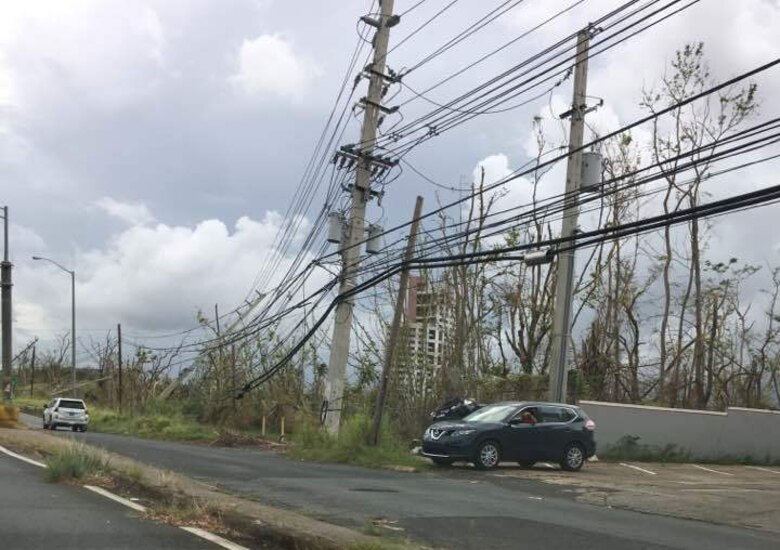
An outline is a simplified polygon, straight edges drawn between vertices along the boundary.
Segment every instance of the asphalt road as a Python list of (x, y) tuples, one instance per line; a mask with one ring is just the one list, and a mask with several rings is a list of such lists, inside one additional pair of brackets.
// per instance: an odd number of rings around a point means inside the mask
[[(294, 461), (269, 451), (246, 448), (223, 448), (156, 441), (89, 432), (84, 434), (61, 431), (62, 437), (73, 437), (155, 466), (176, 471), (234, 493), (270, 504), (297, 510), (334, 523), (360, 528), (375, 522), (394, 528), (387, 533), (405, 534), (425, 543), (445, 548), (538, 549), (659, 549), (726, 550), (777, 549), (780, 543), (776, 534), (614, 509), (575, 502), (565, 489), (531, 480), (503, 478), (463, 469), (443, 475), (431, 473), (407, 474), (348, 466)], [(28, 416), (24, 420), (39, 428), (41, 420)]]
[(93, 549), (116, 550), (137, 550), (141, 548), (200, 549), (213, 550), (216, 546), (175, 527), (157, 524), (135, 517), (133, 512), (123, 506), (78, 486), (46, 483), (42, 469), (0, 453), (0, 547), (4, 550), (82, 550)]

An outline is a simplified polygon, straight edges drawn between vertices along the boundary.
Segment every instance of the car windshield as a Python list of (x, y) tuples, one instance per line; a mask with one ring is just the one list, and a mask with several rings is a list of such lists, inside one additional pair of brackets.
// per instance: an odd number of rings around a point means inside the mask
[(467, 422), (490, 423), (503, 421), (518, 408), (514, 405), (493, 405), (491, 406), (487, 406), (472, 413), (464, 418), (463, 421)]
[(70, 400), (61, 400), (58, 406), (63, 408), (72, 409), (77, 409), (81, 410), (85, 409), (84, 403), (80, 401)]

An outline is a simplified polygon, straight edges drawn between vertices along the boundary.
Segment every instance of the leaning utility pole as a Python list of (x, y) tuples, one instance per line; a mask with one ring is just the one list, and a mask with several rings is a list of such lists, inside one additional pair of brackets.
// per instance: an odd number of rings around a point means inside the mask
[(12, 265), (9, 259), (9, 221), (8, 206), (3, 206), (4, 232), (4, 253), (3, 260), (0, 264), (0, 283), (3, 289), (0, 291), (1, 307), (0, 321), (2, 324), (2, 380), (3, 402), (10, 403), (13, 397), (12, 392)]
[(31, 365), (30, 388), (30, 397), (32, 397), (34, 392), (35, 369), (36, 355), (36, 345), (34, 342), (32, 349)]
[(118, 348), (117, 352), (118, 354), (117, 358), (118, 362), (118, 392), (117, 390), (118, 409), (120, 413), (122, 412), (123, 390), (123, 379), (122, 364), (123, 360), (122, 353), (122, 342), (121, 323), (117, 323), (117, 340)]
[[(570, 126), (569, 147), (565, 192), (565, 207), (562, 222), (561, 239), (571, 239), (577, 231), (578, 203), (582, 173), (582, 149), (584, 133), (584, 118), (586, 107), (588, 52), (590, 33), (589, 28), (579, 32), (574, 77), (574, 87)], [(573, 287), (574, 258), (573, 241), (564, 241), (563, 246), (568, 248), (558, 254), (557, 281), (552, 336), (549, 388), (549, 400), (555, 402), (564, 402), (567, 397), (567, 349), (570, 331)]]
[(407, 290), (409, 273), (408, 264), (413, 256), (423, 203), (423, 197), (417, 196), (412, 223), (404, 257), (405, 266), (401, 272), (397, 300), (385, 352), (385, 358), (376, 400), (370, 443), (375, 446), (378, 442), (389, 380), (389, 376), (396, 353), (398, 335), (400, 331), (404, 304)]
[[(370, 197), (370, 188), (372, 172), (372, 154), (376, 138), (378, 118), (380, 114), (384, 81), (390, 79), (385, 74), (390, 28), (398, 23), (398, 17), (393, 15), (394, 0), (382, 0), (379, 19), (364, 17), (363, 21), (377, 29), (374, 39), (374, 51), (372, 63), (367, 68), (369, 79), (368, 94), (363, 103), (365, 108), (356, 170), (356, 182), (351, 192), (351, 207), (350, 218), (342, 248), (342, 268), (339, 294), (343, 295), (354, 288), (360, 259), (360, 244), (364, 237), (364, 229), (366, 205)], [(332, 434), (337, 434), (339, 429), (346, 370), (351, 336), (353, 309), (352, 299), (348, 298), (339, 303), (335, 311), (333, 335), (327, 375), (325, 427)]]

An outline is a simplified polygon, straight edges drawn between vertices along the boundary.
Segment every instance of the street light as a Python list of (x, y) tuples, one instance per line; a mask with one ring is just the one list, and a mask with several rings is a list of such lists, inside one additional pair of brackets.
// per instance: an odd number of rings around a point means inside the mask
[(75, 301), (75, 270), (69, 270), (57, 262), (48, 258), (43, 257), (33, 256), (32, 259), (37, 261), (38, 260), (48, 261), (63, 271), (70, 274), (71, 280), (72, 299), (71, 301), (72, 309), (71, 322), (72, 320), (71, 335), (71, 348), (72, 370), (72, 396), (76, 398), (76, 324)]

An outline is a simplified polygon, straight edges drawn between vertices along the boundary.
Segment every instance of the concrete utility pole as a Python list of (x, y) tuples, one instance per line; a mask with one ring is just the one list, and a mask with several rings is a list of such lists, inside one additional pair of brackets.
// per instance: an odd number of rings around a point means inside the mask
[[(400, 277), (398, 295), (385, 353), (385, 358), (375, 407), (371, 437), (371, 444), (376, 445), (379, 439), (379, 435), (388, 386), (389, 375), (395, 356), (398, 335), (400, 331), (403, 309), (407, 291), (409, 271), (407, 266), (402, 271)], [(410, 262), (413, 256), (423, 204), (422, 196), (417, 196), (412, 225), (410, 231), (404, 257), (405, 264)]]
[(9, 221), (8, 206), (3, 206), (4, 232), (4, 253), (3, 260), (0, 266), (0, 283), (2, 287), (0, 299), (2, 300), (0, 319), (2, 323), (2, 364), (3, 374), (2, 379), (3, 399), (4, 403), (10, 403), (13, 397), (12, 392), (12, 265), (9, 259)]
[[(569, 147), (565, 192), (565, 208), (562, 222), (561, 237), (565, 239), (574, 236), (577, 229), (578, 208), (577, 201), (579, 195), (582, 175), (582, 150), (584, 131), (584, 118), (586, 106), (588, 53), (590, 33), (589, 28), (578, 32), (578, 38), (570, 128)], [(567, 350), (570, 333), (574, 262), (574, 249), (569, 249), (558, 254), (557, 282), (552, 333), (549, 391), (549, 400), (555, 402), (564, 402), (567, 397)], [(572, 243), (568, 242), (563, 245), (568, 247)]]
[[(360, 258), (360, 244), (364, 237), (365, 212), (370, 193), (372, 166), (371, 154), (374, 148), (377, 130), (377, 124), (381, 109), (382, 91), (384, 83), (390, 27), (397, 23), (397, 17), (393, 16), (394, 0), (383, 0), (378, 20), (370, 20), (369, 24), (374, 23), (377, 29), (374, 39), (374, 53), (372, 63), (368, 68), (369, 78), (368, 94), (364, 103), (365, 108), (359, 150), (359, 158), (356, 169), (356, 182), (352, 190), (350, 219), (343, 244), (341, 281), (339, 290), (340, 294), (350, 291), (356, 284), (356, 272)], [(349, 299), (339, 303), (335, 311), (335, 316), (332, 343), (327, 374), (326, 396), (328, 410), (325, 417), (325, 425), (329, 433), (336, 435), (339, 430), (347, 361), (350, 345), (353, 311), (353, 302)]]

